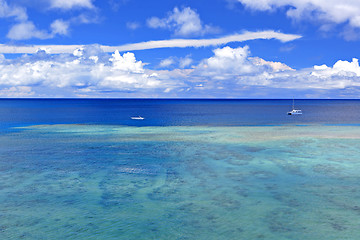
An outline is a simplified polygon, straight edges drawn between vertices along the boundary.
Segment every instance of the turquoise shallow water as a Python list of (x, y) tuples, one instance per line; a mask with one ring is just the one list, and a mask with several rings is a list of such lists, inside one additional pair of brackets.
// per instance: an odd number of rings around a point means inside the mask
[(100, 125), (65, 125), (41, 125), (26, 127), (0, 135), (0, 239), (229, 239), (360, 239), (360, 148), (360, 126), (321, 126), (209, 127), (135, 127)]

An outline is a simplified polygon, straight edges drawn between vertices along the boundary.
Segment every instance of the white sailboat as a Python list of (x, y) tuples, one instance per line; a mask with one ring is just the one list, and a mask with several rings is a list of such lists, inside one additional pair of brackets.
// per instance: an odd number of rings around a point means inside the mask
[(143, 120), (146, 118), (139, 116), (134, 117), (136, 116), (130, 118), (133, 120)]
[(302, 114), (302, 110), (298, 109), (295, 109), (294, 104), (294, 98), (293, 101), (292, 110), (286, 113), (289, 115), (301, 115)]

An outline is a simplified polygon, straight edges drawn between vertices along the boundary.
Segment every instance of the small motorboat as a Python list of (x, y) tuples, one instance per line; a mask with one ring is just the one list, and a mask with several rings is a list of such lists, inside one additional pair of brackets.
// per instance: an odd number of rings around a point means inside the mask
[(143, 120), (146, 118), (139, 116), (135, 116), (130, 118), (133, 120)]

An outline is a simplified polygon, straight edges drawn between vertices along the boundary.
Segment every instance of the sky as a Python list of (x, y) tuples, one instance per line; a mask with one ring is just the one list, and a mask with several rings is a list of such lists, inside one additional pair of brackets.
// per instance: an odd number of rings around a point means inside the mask
[(198, 0), (194, 1), (170, 0), (0, 0), (0, 98), (283, 98), (360, 98), (360, 69), (358, 59), (360, 47), (360, 0)]

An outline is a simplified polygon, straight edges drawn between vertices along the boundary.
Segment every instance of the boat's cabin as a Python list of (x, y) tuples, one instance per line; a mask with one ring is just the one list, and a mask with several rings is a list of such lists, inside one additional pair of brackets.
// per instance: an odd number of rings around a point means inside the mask
[(301, 110), (293, 109), (292, 111), (288, 112), (288, 115), (291, 115), (296, 114), (294, 115), (298, 114), (302, 114), (302, 111)]

